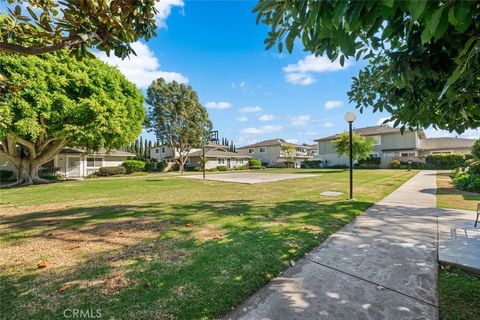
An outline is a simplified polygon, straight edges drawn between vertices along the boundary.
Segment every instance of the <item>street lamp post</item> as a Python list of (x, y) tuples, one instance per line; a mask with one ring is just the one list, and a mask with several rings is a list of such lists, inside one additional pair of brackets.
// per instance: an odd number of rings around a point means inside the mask
[(350, 199), (353, 199), (353, 146), (352, 129), (352, 125), (355, 120), (356, 120), (356, 116), (355, 113), (351, 112), (347, 112), (344, 118), (347, 123), (348, 121), (349, 127), (349, 164), (350, 184)]
[(208, 143), (218, 143), (219, 139), (218, 138), (218, 130), (214, 130), (216, 131), (210, 131), (208, 135), (209, 136), (207, 141), (205, 142), (204, 142), (202, 150), (202, 163), (203, 179), (207, 178), (206, 177), (206, 169), (205, 148)]

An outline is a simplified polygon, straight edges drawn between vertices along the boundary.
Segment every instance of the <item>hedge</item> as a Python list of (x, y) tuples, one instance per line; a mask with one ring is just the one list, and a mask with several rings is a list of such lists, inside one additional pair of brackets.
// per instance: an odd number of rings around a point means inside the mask
[(426, 159), (426, 163), (434, 166), (435, 169), (455, 169), (464, 166), (466, 158), (465, 154), (457, 154), (454, 153), (450, 154), (440, 154), (428, 155)]
[(319, 160), (305, 160), (304, 162), (303, 160), (302, 166), (303, 168), (312, 169), (320, 168), (323, 161)]
[(145, 169), (145, 163), (144, 161), (134, 160), (127, 160), (122, 163), (123, 168), (124, 167), (125, 167), (127, 175), (128, 174), (135, 172), (142, 171)]
[(256, 159), (252, 158), (249, 160), (249, 164), (248, 164), (250, 168), (262, 167), (262, 165), (261, 161), (260, 161)]
[(119, 166), (115, 167), (103, 167), (99, 168), (98, 175), (101, 176), (106, 176), (121, 175), (126, 173), (126, 168), (122, 166)]
[(217, 166), (217, 170), (220, 171), (228, 171), (228, 168), (227, 167), (222, 165), (223, 166)]
[(452, 176), (452, 181), (456, 188), (462, 190), (472, 192), (480, 192), (480, 174), (474, 172), (470, 172), (470, 171), (465, 172), (458, 170), (457, 169)]
[(380, 157), (370, 156), (368, 158), (359, 160), (358, 163), (360, 165), (375, 166), (379, 166), (381, 163), (381, 159)]

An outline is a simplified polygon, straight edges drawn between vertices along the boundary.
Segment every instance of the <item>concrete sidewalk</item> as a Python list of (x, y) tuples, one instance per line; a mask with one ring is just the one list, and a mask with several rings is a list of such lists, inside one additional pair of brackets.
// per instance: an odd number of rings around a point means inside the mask
[(436, 280), (437, 276), (437, 223), (435, 203), (436, 172), (422, 171), (390, 195), (375, 205), (315, 249), (293, 267), (287, 270), (253, 295), (224, 319), (398, 319), (438, 319), (438, 304)]

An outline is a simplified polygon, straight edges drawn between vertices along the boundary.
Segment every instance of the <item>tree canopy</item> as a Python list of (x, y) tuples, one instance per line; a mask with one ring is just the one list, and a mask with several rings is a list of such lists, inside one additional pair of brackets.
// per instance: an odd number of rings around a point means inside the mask
[(279, 52), (285, 47), (291, 53), (297, 38), (306, 50), (316, 55), (325, 55), (333, 61), (338, 59), (342, 66), (347, 59), (369, 59), (369, 65), (354, 78), (349, 97), (361, 111), (370, 106), (375, 111), (388, 111), (396, 126), (417, 128), (431, 126), (461, 133), (470, 128), (480, 127), (480, 37), (480, 7), (477, 1), (423, 1), (419, 0), (347, 1), (326, 0), (322, 1), (260, 0), (253, 10), (258, 13), (257, 22), (261, 21), (271, 28), (265, 41), (268, 49), (277, 44)]
[(89, 48), (93, 47), (108, 54), (113, 51), (116, 56), (123, 58), (134, 52), (129, 44), (141, 38), (147, 40), (155, 35), (155, 16), (157, 12), (155, 8), (155, 0), (131, 1), (111, 0), (113, 1), (99, 0), (94, 1), (74, 0), (55, 1), (51, 0), (7, 0), (7, 11), (5, 15), (0, 17), (0, 51), (36, 55), (66, 49), (78, 57), (89, 55)]
[(0, 113), (3, 119), (0, 128), (0, 155), (7, 159), (19, 170), (21, 182), (30, 183), (39, 180), (36, 171), (38, 166), (50, 160), (65, 146), (81, 147), (93, 150), (101, 148), (120, 148), (135, 139), (141, 131), (145, 116), (142, 93), (115, 68), (107, 65), (99, 60), (87, 58), (80, 61), (72, 58), (66, 53), (61, 52), (56, 54), (47, 54), (40, 56), (23, 56), (15, 54), (0, 54), (0, 74), (6, 75), (14, 86), (22, 86), (22, 90), (10, 94), (0, 102)]
[[(373, 152), (375, 143), (375, 139), (370, 137), (365, 137), (361, 135), (357, 134), (352, 134), (352, 154), (353, 160), (362, 160), (367, 158)], [(336, 138), (334, 142), (338, 156), (344, 155), (349, 158), (350, 147), (349, 142), (349, 133), (342, 133)]]
[(152, 83), (147, 90), (147, 102), (151, 107), (148, 113), (148, 126), (155, 134), (158, 140), (165, 141), (170, 148), (175, 152), (175, 160), (178, 164), (181, 172), (192, 148), (202, 147), (209, 138), (212, 127), (207, 110), (203, 107), (199, 101), (197, 93), (188, 85), (179, 83), (175, 81), (168, 83), (161, 77)]

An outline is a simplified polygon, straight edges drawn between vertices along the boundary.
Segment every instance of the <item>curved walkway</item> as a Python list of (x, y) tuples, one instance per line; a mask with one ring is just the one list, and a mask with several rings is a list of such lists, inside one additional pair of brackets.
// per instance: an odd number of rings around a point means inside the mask
[(384, 199), (377, 203), (298, 262), (253, 295), (228, 315), (224, 319), (397, 319), (438, 319), (437, 276), (437, 215), (435, 206), (436, 172), (422, 171)]

